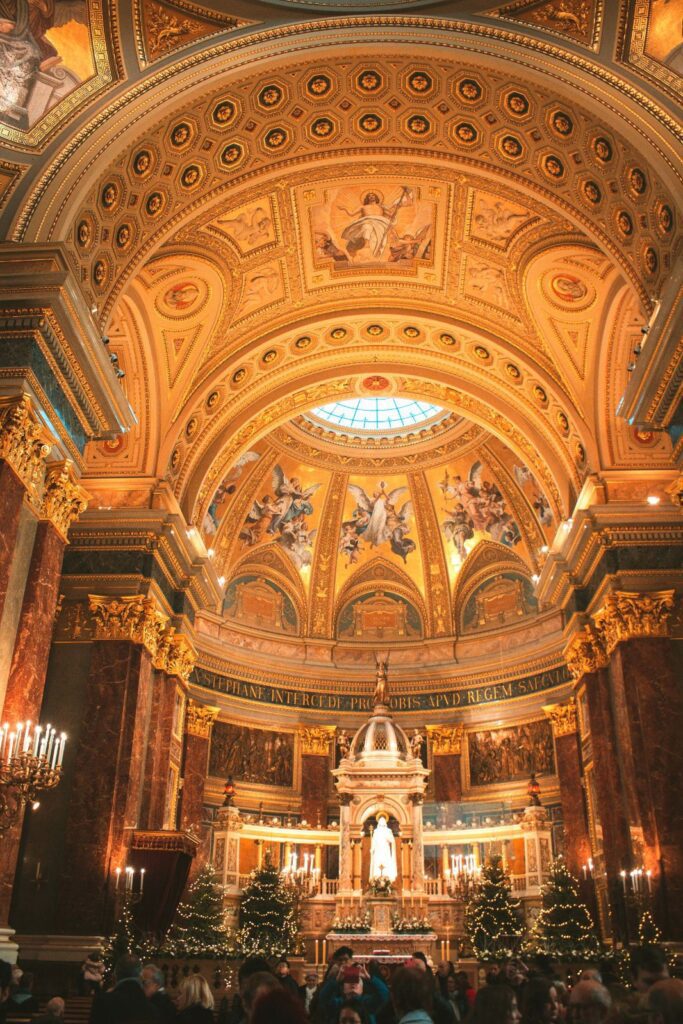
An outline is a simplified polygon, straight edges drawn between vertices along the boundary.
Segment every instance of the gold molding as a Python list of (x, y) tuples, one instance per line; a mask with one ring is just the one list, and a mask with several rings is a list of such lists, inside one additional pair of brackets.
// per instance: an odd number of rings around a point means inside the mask
[(666, 493), (670, 495), (671, 503), (683, 509), (683, 474), (680, 474), (666, 489)]
[(159, 610), (154, 599), (137, 595), (118, 597), (111, 597), (88, 594), (89, 609), (95, 621), (95, 640), (126, 640), (144, 645), (154, 659), (158, 652), (160, 644), (169, 619)]
[(608, 657), (604, 647), (601, 635), (595, 628), (592, 623), (587, 623), (572, 639), (565, 649), (564, 655), (570, 672), (577, 683), (583, 675), (595, 672), (604, 667), (608, 664)]
[(36, 508), (40, 507), (47, 458), (51, 450), (52, 440), (43, 426), (39, 422), (30, 397), (26, 394), (0, 398), (0, 459), (7, 461), (24, 485), (29, 500)]
[(577, 706), (575, 698), (572, 697), (566, 704), (558, 704), (544, 705), (543, 710), (550, 721), (554, 737), (557, 738), (576, 733), (578, 728), (577, 717)]
[(206, 705), (202, 704), (192, 699), (188, 699), (186, 707), (186, 711), (185, 730), (186, 734), (196, 737), (206, 739), (210, 738), (212, 726), (217, 718), (220, 710), (218, 706)]
[(187, 683), (197, 660), (197, 652), (184, 634), (176, 633), (172, 626), (160, 636), (153, 664), (155, 668), (166, 673), (170, 676), (176, 676), (184, 682)]
[(452, 726), (427, 726), (427, 733), (431, 743), (431, 747), (433, 755), (445, 755), (449, 754), (460, 755), (462, 751), (462, 741), (464, 734), (464, 723), (459, 723)]
[(333, 742), (336, 730), (334, 726), (315, 726), (317, 727), (304, 728), (300, 730), (302, 746), (302, 755), (308, 755), (328, 756), (330, 747)]
[(636, 638), (663, 637), (668, 635), (670, 618), (675, 605), (675, 590), (640, 593), (627, 591), (614, 591), (607, 595), (604, 606), (593, 617), (596, 628), (600, 632), (606, 653), (611, 654), (619, 642)]
[(41, 507), (41, 517), (49, 520), (66, 542), (70, 525), (87, 509), (89, 493), (79, 485), (71, 460), (66, 460), (49, 466), (46, 475)]

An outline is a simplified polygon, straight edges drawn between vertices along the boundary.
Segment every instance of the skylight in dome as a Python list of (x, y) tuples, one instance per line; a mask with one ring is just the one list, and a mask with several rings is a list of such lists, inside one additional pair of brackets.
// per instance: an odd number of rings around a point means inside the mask
[(416, 426), (426, 423), (443, 412), (441, 408), (431, 404), (410, 399), (387, 397), (369, 397), (344, 400), (315, 408), (313, 414), (340, 429), (370, 432), (388, 432)]

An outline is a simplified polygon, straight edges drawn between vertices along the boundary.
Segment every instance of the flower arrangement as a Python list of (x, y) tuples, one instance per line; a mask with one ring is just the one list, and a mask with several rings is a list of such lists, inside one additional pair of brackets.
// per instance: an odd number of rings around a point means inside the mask
[(389, 896), (393, 893), (391, 881), (387, 876), (380, 875), (369, 879), (369, 891), (372, 895), (379, 896)]
[(367, 911), (365, 914), (353, 916), (349, 915), (341, 917), (337, 916), (334, 919), (331, 926), (331, 931), (338, 933), (365, 933), (370, 932), (371, 928), (370, 916)]
[(411, 934), (424, 934), (432, 931), (432, 927), (429, 920), (426, 916), (420, 917), (402, 918), (397, 913), (392, 916), (392, 929), (394, 933)]

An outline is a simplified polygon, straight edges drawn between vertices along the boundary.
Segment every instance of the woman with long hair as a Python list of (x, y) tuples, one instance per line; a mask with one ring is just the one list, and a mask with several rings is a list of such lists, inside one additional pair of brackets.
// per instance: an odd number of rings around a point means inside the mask
[(521, 1015), (515, 994), (509, 986), (502, 984), (492, 984), (480, 989), (476, 995), (471, 1013), (468, 1019), (468, 1024), (520, 1024)]
[(207, 981), (199, 974), (194, 974), (182, 980), (175, 1000), (178, 1013), (176, 1021), (180, 1024), (213, 1024), (214, 999)]

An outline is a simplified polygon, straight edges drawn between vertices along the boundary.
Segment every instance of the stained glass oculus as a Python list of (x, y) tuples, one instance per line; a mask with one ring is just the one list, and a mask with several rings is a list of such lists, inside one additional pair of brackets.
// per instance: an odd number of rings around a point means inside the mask
[(338, 429), (383, 433), (402, 430), (428, 423), (444, 413), (443, 409), (432, 404), (405, 398), (383, 397), (368, 397), (338, 401), (311, 410), (315, 416), (326, 421)]

